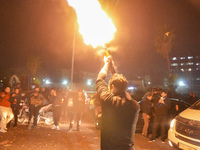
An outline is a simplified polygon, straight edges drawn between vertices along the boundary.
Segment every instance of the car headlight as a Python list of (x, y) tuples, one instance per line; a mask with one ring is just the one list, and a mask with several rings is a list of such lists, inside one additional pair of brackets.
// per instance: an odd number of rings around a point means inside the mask
[(175, 126), (176, 119), (173, 119), (170, 124), (170, 131), (174, 131), (173, 130)]

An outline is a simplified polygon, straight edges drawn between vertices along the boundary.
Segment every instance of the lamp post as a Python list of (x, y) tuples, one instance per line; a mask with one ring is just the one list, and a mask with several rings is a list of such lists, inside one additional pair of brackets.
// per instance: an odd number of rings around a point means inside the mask
[(71, 71), (71, 82), (70, 89), (73, 90), (73, 81), (74, 67), (74, 59), (75, 45), (75, 41), (76, 27), (76, 22), (74, 26), (74, 31), (73, 44), (72, 56), (72, 60)]

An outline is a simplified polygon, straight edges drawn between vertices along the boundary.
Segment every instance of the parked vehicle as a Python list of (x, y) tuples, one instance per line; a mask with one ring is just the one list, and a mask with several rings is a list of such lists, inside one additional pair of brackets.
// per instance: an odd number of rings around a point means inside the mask
[(170, 146), (174, 147), (175, 148), (187, 150), (199, 150), (200, 148), (200, 100), (199, 100), (190, 107), (182, 112), (171, 121), (170, 128), (168, 131), (168, 137)]
[[(171, 120), (181, 112), (186, 109), (191, 105), (181, 100), (172, 98), (169, 98), (171, 102), (171, 108), (168, 110), (170, 110), (168, 116), (169, 114), (168, 119), (168, 124), (166, 124), (166, 128), (167, 130), (169, 129)], [(141, 133), (144, 125), (144, 121), (142, 116), (142, 112), (140, 111), (138, 120), (136, 128), (136, 132)], [(153, 124), (153, 119), (155, 118), (151, 117), (150, 121), (149, 132), (150, 133), (152, 132)], [(137, 102), (141, 105), (141, 101)]]
[[(52, 108), (52, 104), (48, 104), (40, 108), (38, 118), (38, 123), (40, 120), (44, 120), (45, 124), (49, 125), (53, 125), (54, 121), (53, 123), (53, 115)], [(29, 109), (29, 108), (26, 101), (22, 101), (21, 104), (22, 107), (21, 108), (19, 111), (18, 120), (19, 123), (22, 124), (26, 122), (27, 120), (28, 122), (29, 112), (30, 114)]]

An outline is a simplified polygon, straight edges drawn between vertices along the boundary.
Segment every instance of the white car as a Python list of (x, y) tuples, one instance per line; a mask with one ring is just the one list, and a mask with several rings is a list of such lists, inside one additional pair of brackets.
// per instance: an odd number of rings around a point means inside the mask
[(196, 102), (190, 107), (182, 112), (174, 119), (172, 121), (170, 125), (170, 128), (168, 132), (168, 137), (169, 143), (172, 147), (185, 150), (200, 150), (200, 100), (199, 100)]

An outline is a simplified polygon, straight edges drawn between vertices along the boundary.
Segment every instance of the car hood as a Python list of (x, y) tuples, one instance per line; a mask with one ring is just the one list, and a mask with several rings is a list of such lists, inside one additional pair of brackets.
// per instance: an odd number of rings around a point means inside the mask
[(184, 118), (186, 118), (192, 120), (200, 121), (200, 116), (199, 118), (200, 114), (200, 110), (197, 110), (189, 108), (180, 113), (180, 116)]

